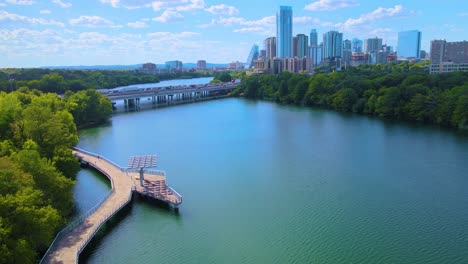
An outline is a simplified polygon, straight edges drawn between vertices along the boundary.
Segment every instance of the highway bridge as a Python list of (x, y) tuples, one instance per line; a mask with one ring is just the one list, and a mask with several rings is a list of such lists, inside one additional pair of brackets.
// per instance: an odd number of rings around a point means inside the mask
[(227, 83), (222, 83), (198, 85), (177, 86), (161, 87), (153, 87), (122, 91), (123, 90), (111, 90), (103, 94), (114, 104), (118, 101), (124, 101), (125, 106), (132, 107), (138, 106), (142, 99), (148, 98), (154, 104), (170, 104), (179, 102), (190, 102), (217, 97), (230, 95), (229, 94), (241, 83), (237, 82), (233, 83), (231, 82)]

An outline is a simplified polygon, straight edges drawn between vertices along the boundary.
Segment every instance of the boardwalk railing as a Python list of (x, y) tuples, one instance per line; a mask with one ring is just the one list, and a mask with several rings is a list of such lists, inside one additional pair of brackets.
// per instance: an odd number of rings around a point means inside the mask
[[(106, 173), (93, 164), (89, 164), (98, 170), (106, 176), (111, 182), (111, 191), (94, 206), (84, 214), (79, 216), (73, 220), (62, 229), (56, 236), (49, 247), (39, 263), (42, 264), (54, 250), (56, 247), (56, 243), (62, 239), (67, 233), (71, 231), (75, 228), (80, 225), (101, 206), (115, 191), (114, 186), (114, 182), (111, 176)], [(116, 168), (122, 171), (126, 170), (108, 159), (104, 157), (94, 153), (81, 149), (74, 147), (71, 148), (74, 150), (80, 152), (84, 154), (98, 158), (104, 160), (109, 163)], [(128, 203), (131, 198), (132, 192), (130, 192), (129, 197), (125, 203), (117, 208), (119, 209)], [(84, 246), (89, 242), (88, 241)], [(82, 249), (81, 247), (80, 253)]]
[(124, 171), (127, 169), (123, 167), (122, 167), (111, 160), (103, 156), (99, 155), (95, 153), (90, 152), (76, 147), (72, 147), (73, 150), (86, 154), (90, 156), (97, 157), (95, 158), (101, 159), (107, 162), (116, 168), (122, 171)]
[(117, 206), (110, 212), (99, 220), (98, 225), (98, 226), (92, 233), (87, 235), (84, 241), (81, 242), (77, 249), (76, 254), (76, 263), (78, 263), (79, 257), (79, 256), (83, 250), (90, 241), (99, 230), (105, 222), (111, 218), (122, 208), (128, 204), (131, 200), (134, 187), (132, 187), (132, 192), (129, 193), (129, 195), (126, 200), (121, 203)]

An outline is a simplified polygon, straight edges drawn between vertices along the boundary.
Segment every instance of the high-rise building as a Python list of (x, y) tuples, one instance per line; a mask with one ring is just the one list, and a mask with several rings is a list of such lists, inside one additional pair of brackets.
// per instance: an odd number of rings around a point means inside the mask
[(345, 67), (350, 65), (352, 52), (352, 42), (349, 40), (347, 39), (343, 41), (343, 64)]
[(247, 69), (253, 68), (255, 60), (257, 60), (259, 56), (259, 49), (258, 45), (254, 44), (251, 49), (251, 50), (247, 59), (246, 66)]
[(276, 37), (270, 37), (266, 39), (265, 42), (266, 58), (272, 58), (276, 57)]
[(197, 70), (206, 70), (206, 61), (204, 60), (198, 60), (197, 63)]
[(362, 53), (363, 51), (363, 41), (359, 39), (355, 38), (353, 38), (352, 41), (351, 45), (351, 49), (353, 53)]
[(183, 63), (180, 61), (176, 60), (174, 61), (169, 61), (165, 62), (165, 64), (166, 68), (170, 71), (175, 70), (181, 70), (183, 66)]
[(468, 41), (451, 42), (447, 42), (444, 40), (433, 40), (431, 42), (430, 59), (433, 64), (440, 64), (446, 62), (450, 62), (458, 64), (459, 63), (468, 63)]
[(314, 47), (318, 46), (318, 35), (316, 29), (312, 29), (310, 33), (310, 46), (316, 46)]
[(304, 34), (299, 34), (296, 36), (297, 40), (297, 54), (296, 56), (300, 58), (307, 57), (308, 57), (308, 36)]
[(287, 58), (292, 56), (293, 52), (293, 41), (292, 34), (293, 28), (292, 21), (293, 17), (292, 6), (280, 6), (280, 8), (277, 12), (276, 17), (276, 29), (277, 37), (276, 35), (277, 45), (277, 56), (281, 58)]
[(263, 49), (259, 51), (259, 57), (266, 57), (266, 51), (267, 50)]
[(323, 36), (323, 59), (330, 59), (341, 58), (342, 56), (343, 34), (336, 31), (328, 31), (330, 32), (326, 32)]
[(368, 53), (381, 50), (382, 48), (382, 39), (377, 37), (375, 38), (366, 39), (364, 42), (364, 52)]
[(298, 55), (298, 48), (297, 50), (298, 44), (298, 39), (297, 37), (293, 37), (293, 43), (292, 50), (293, 48), (292, 57), (297, 57)]
[(421, 32), (417, 30), (412, 30), (408, 31), (403, 31), (398, 33), (398, 55), (399, 57), (408, 58), (413, 58), (418, 59), (420, 58), (421, 38)]

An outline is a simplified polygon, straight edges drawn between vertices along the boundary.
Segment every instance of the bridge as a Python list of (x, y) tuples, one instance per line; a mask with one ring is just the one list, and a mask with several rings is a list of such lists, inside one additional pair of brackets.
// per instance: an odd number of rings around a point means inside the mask
[(124, 101), (125, 106), (133, 107), (139, 105), (142, 99), (147, 98), (152, 101), (152, 103), (157, 105), (164, 104), (169, 104), (185, 102), (191, 102), (213, 98), (222, 96), (226, 96), (234, 90), (240, 83), (238, 82), (233, 83), (229, 82), (230, 83), (222, 83), (198, 85), (179, 86), (159, 87), (150, 87), (124, 91), (118, 90), (112, 90), (104, 94), (110, 101), (114, 103), (117, 101)]
[(147, 170), (143, 169), (151, 166), (143, 165), (137, 172), (136, 167), (125, 168), (121, 167), (105, 157), (76, 148), (73, 148), (73, 154), (84, 164), (86, 164), (98, 170), (110, 180), (112, 188), (111, 192), (100, 202), (85, 214), (74, 220), (59, 232), (40, 262), (41, 263), (78, 263), (79, 255), (83, 250), (102, 225), (123, 208), (131, 202), (132, 194), (135, 193), (165, 202), (175, 208), (182, 203), (182, 197), (174, 190), (166, 184), (166, 176), (163, 171)]

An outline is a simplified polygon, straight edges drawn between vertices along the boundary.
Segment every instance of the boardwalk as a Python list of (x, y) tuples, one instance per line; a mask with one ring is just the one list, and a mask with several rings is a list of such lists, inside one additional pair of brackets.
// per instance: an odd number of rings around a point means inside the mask
[(121, 167), (109, 160), (99, 155), (75, 148), (72, 153), (83, 162), (88, 164), (104, 174), (111, 182), (112, 186), (112, 190), (108, 196), (86, 214), (71, 223), (61, 231), (57, 235), (51, 246), (44, 256), (40, 263), (78, 263), (79, 255), (84, 248), (103, 224), (122, 208), (131, 201), (132, 193), (136, 192), (154, 199), (157, 199), (176, 207), (182, 203), (182, 197), (174, 190), (166, 184), (166, 176), (164, 171), (145, 171), (143, 185), (140, 184), (139, 174), (130, 169)]

